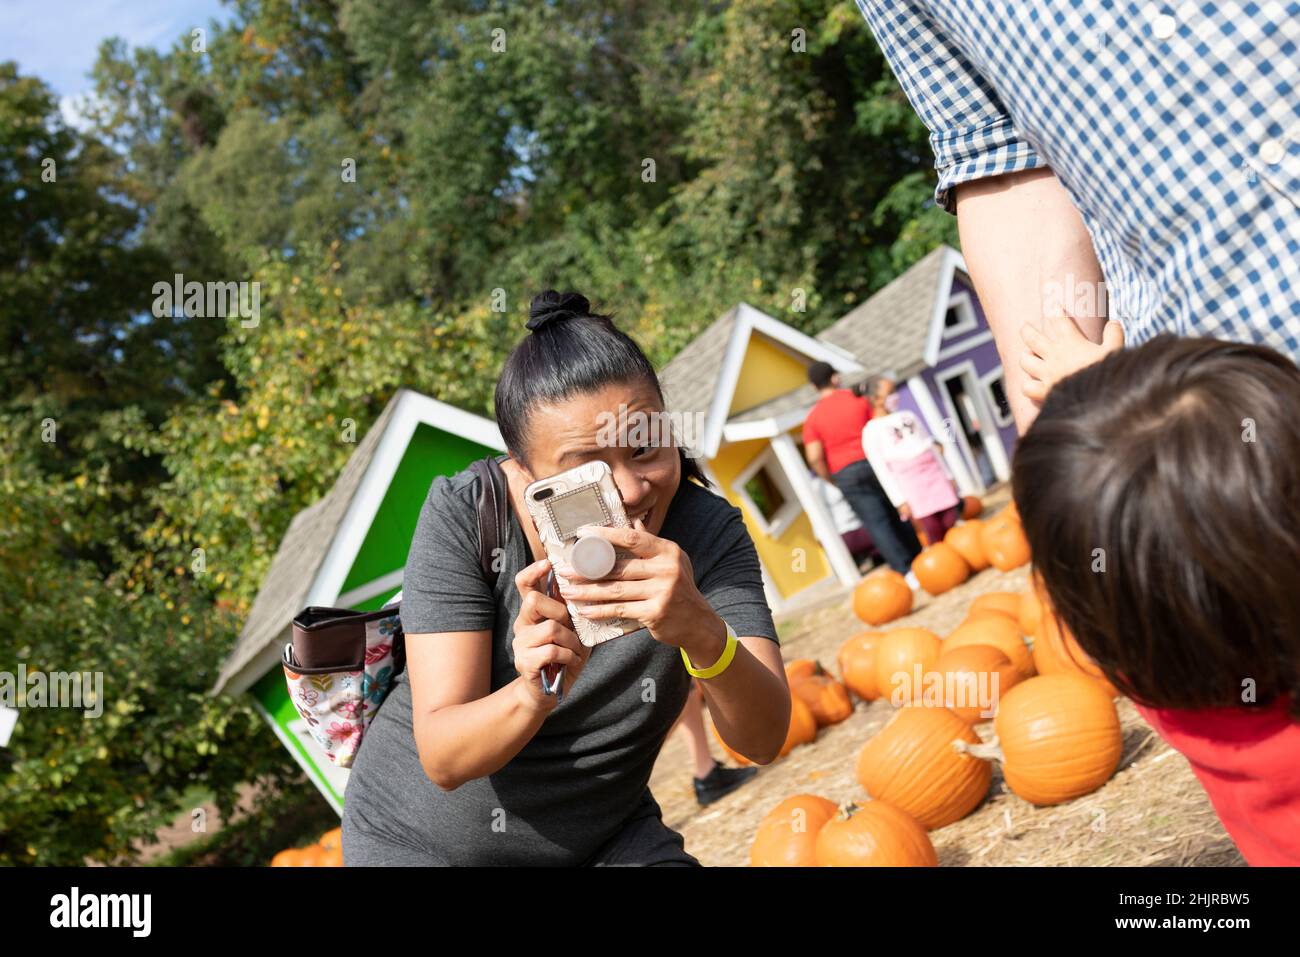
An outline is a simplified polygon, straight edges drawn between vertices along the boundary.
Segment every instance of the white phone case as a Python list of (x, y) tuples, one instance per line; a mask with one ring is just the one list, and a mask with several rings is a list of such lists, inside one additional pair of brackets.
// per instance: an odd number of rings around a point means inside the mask
[[(555, 506), (567, 496), (588, 494), (595, 489), (602, 516), (589, 524), (619, 527), (630, 527), (620, 495), (607, 462), (596, 460), (530, 484), (524, 491), (525, 503), (547, 555), (553, 565), (558, 561), (568, 561), (568, 550), (576, 538), (561, 534)], [(642, 628), (641, 622), (626, 618), (592, 620), (581, 615), (580, 606), (571, 601), (566, 601), (576, 634), (583, 645), (590, 647)], [(539, 500), (534, 496), (544, 488), (553, 489), (552, 494)], [(556, 580), (566, 586), (570, 580), (556, 572)], [(615, 547), (616, 558), (626, 557), (627, 552)]]

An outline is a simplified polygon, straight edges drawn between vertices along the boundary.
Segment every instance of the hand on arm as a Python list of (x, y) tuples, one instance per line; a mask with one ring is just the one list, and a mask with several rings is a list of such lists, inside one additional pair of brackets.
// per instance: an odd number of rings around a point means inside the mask
[(1106, 355), (1123, 349), (1124, 335), (1121, 323), (1109, 319), (1105, 324), (1100, 345), (1085, 337), (1071, 317), (1061, 311), (1047, 318), (1041, 331), (1028, 323), (1021, 327), (1021, 337), (1024, 347), (1020, 360), (1020, 366), (1025, 375), (1023, 390), (1026, 396), (1036, 402), (1042, 402), (1053, 385), (1074, 372), (1101, 359)]
[(1036, 415), (1040, 403), (1025, 393), (1026, 374), (1020, 363), (1024, 347), (1020, 328), (1026, 324), (1041, 327), (1047, 314), (1064, 299), (1073, 299), (1081, 291), (1091, 291), (1098, 315), (1075, 315), (1084, 340), (1100, 344), (1105, 320), (1101, 307), (1107, 298), (1101, 294), (1103, 277), (1089, 235), (1077, 209), (1051, 170), (1043, 167), (966, 182), (956, 187), (956, 207), (963, 254), (1003, 362), (1006, 392), (1019, 432), (1024, 433)]

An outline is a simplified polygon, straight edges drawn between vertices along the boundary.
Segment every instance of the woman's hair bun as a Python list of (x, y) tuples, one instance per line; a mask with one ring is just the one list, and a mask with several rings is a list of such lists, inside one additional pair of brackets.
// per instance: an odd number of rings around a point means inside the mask
[(526, 324), (528, 329), (535, 332), (548, 323), (564, 319), (582, 317), (590, 314), (590, 304), (587, 298), (576, 292), (570, 291), (561, 293), (554, 290), (547, 290), (533, 298), (530, 305), (530, 317)]

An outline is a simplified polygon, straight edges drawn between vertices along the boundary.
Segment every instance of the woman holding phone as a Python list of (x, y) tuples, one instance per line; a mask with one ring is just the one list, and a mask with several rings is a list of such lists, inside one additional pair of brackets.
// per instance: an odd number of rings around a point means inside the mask
[[(772, 761), (785, 740), (791, 706), (775, 629), (764, 595), (757, 555), (738, 509), (711, 492), (698, 464), (674, 443), (630, 443), (639, 415), (656, 422), (665, 410), (657, 375), (641, 349), (578, 294), (547, 291), (533, 300), (526, 335), (503, 365), (495, 393), (495, 415), (510, 457), (502, 463), (511, 511), (494, 590), (480, 570), (476, 513), (477, 480), (470, 469), (434, 480), (419, 519), (404, 574), (402, 611), (408, 662), (370, 726), (351, 772), (342, 823), (344, 860), (347, 865), (549, 865), (698, 864), (666, 824), (647, 784), (660, 747), (686, 705), (694, 673), (719, 731), (734, 749), (759, 765)], [(609, 464), (632, 528), (593, 528), (624, 554), (607, 578), (590, 582), (563, 568), (568, 595), (589, 619), (632, 618), (644, 627), (588, 649), (578, 641), (565, 602), (544, 593), (551, 566), (523, 500), (525, 486), (596, 458)], [(563, 665), (562, 696), (545, 694), (541, 673), (546, 666)], [(609, 417), (627, 429), (610, 442)], [(639, 433), (662, 437), (668, 430), (651, 428)]]

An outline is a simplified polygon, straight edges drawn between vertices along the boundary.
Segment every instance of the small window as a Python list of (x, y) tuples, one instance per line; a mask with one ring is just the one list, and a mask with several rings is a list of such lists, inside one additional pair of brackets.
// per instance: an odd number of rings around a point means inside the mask
[(988, 389), (994, 404), (995, 417), (999, 426), (1004, 427), (1013, 424), (1013, 417), (1005, 391), (1003, 376), (999, 374), (996, 378), (988, 380)]
[(793, 485), (785, 473), (773, 447), (769, 445), (732, 481), (731, 488), (744, 505), (748, 521), (754, 523), (764, 534), (774, 538), (780, 537), (800, 515), (803, 509)]
[(980, 327), (972, 301), (972, 296), (967, 292), (962, 291), (951, 294), (944, 317), (944, 326), (942, 332), (942, 337), (947, 340), (969, 332), (974, 332)]
[(786, 499), (767, 467), (763, 467), (745, 483), (745, 491), (768, 523), (772, 523), (776, 515), (786, 503)]

